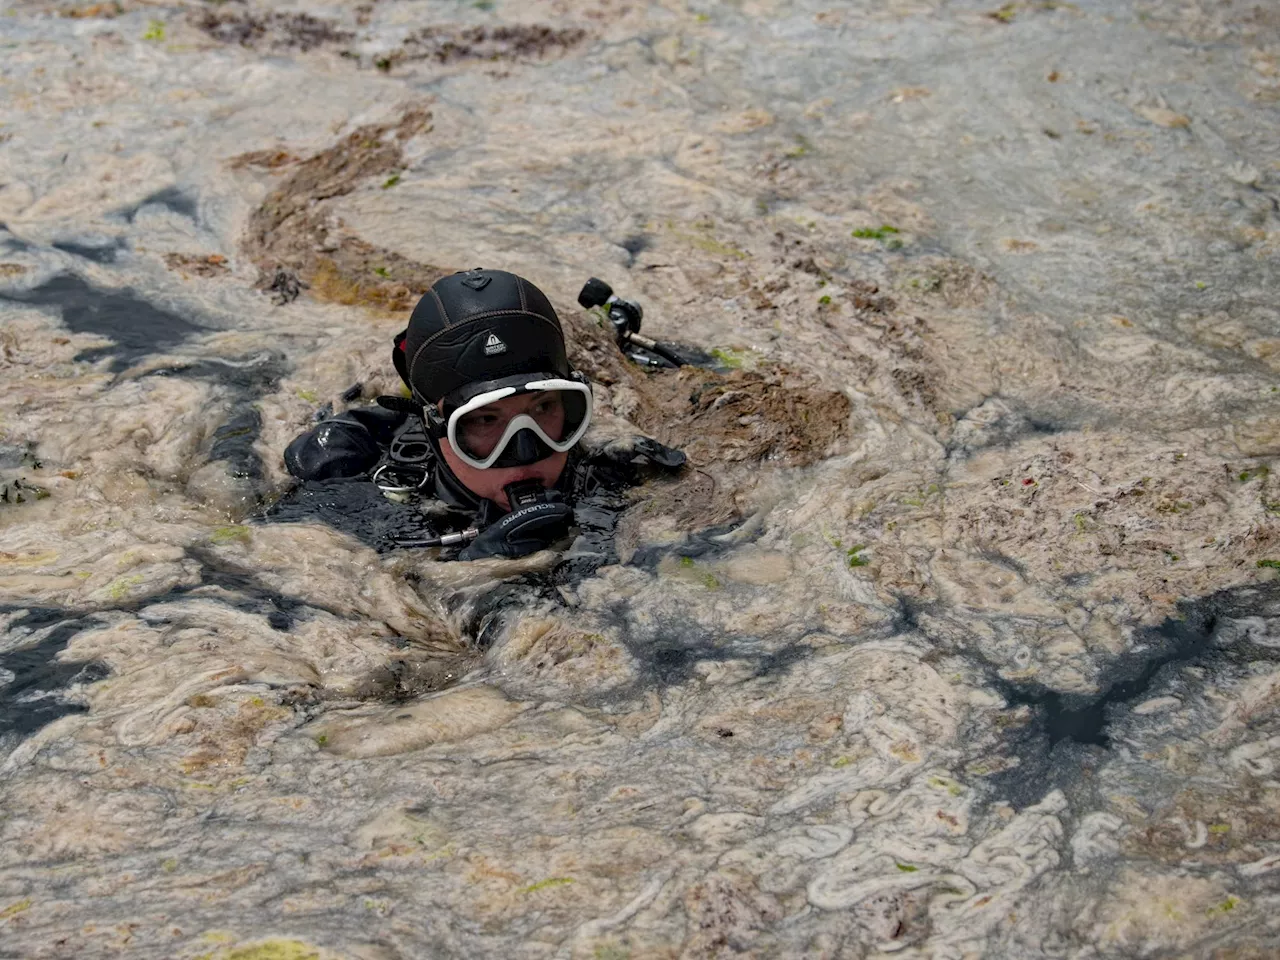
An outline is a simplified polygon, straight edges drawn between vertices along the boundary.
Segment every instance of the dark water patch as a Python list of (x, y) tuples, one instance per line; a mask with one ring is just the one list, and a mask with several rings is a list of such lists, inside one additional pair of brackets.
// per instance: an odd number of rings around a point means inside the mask
[(275, 389), (289, 368), (282, 354), (265, 352), (248, 358), (226, 358), (212, 357), (147, 371), (143, 376), (176, 376), (205, 380), (230, 401), (235, 411), (230, 419), (214, 431), (209, 460), (226, 462), (233, 477), (259, 481), (265, 476), (265, 469), (255, 446), (261, 431), (261, 414), (251, 405), (261, 397)]
[(503, 632), (510, 623), (531, 609), (548, 604), (564, 607), (564, 598), (545, 575), (526, 574), (501, 583), (478, 594), (460, 598), (463, 602), (460, 610), (463, 636), (470, 640), (477, 649), (487, 649)]
[(78, 354), (76, 359), (91, 362), (107, 356), (113, 357), (112, 370), (117, 372), (150, 355), (167, 351), (203, 329), (199, 326), (179, 316), (162, 310), (135, 294), (131, 288), (116, 290), (95, 287), (79, 276), (61, 273), (29, 291), (0, 293), (0, 299), (40, 307), (52, 307), (60, 310), (62, 321), (72, 332), (106, 337), (114, 341), (113, 345), (89, 349)]
[(635, 683), (610, 695), (609, 699), (633, 697), (648, 689), (682, 685), (698, 678), (697, 665), (700, 661), (745, 661), (752, 664), (754, 677), (781, 674), (810, 653), (812, 648), (794, 643), (777, 649), (767, 646), (761, 638), (711, 629), (691, 618), (663, 612), (637, 610), (632, 600), (618, 600), (610, 610), (606, 620), (617, 627), (622, 641), (640, 669), (640, 675)]
[(34, 442), (29, 441), (22, 444), (10, 444), (0, 443), (0, 468), (17, 469), (28, 469), (39, 470), (44, 465), (36, 455), (36, 446)]
[(900, 594), (895, 596), (895, 609), (894, 616), (889, 626), (889, 635), (912, 633), (920, 629), (919, 615), (927, 609), (927, 605), (922, 603), (916, 598)]
[(236, 414), (232, 419), (215, 430), (209, 456), (210, 460), (227, 462), (230, 466), (232, 476), (259, 481), (263, 475), (263, 465), (254, 447), (261, 431), (261, 417), (256, 409), (248, 409)]
[(1133, 704), (1160, 694), (1186, 666), (1201, 666), (1211, 672), (1225, 663), (1259, 659), (1280, 660), (1280, 650), (1253, 640), (1249, 630), (1221, 630), (1222, 624), (1256, 620), (1280, 612), (1280, 581), (1221, 591), (1202, 599), (1179, 602), (1178, 615), (1136, 633), (1133, 649), (1106, 666), (1104, 674), (1110, 681), (1100, 694), (1085, 696), (1066, 694), (1037, 685), (1020, 685), (998, 680), (993, 683), (1012, 708), (1029, 707), (1032, 713), (1026, 725), (1014, 724), (1005, 743), (1006, 754), (1017, 758), (1017, 765), (990, 778), (989, 783), (1002, 797), (1030, 797), (1033, 803), (1054, 787), (1077, 780), (1082, 764), (1093, 763), (1111, 747), (1110, 729), (1126, 715)]
[(0, 222), (0, 241), (9, 252), (24, 252), (31, 249), (31, 245), (13, 234), (3, 222)]
[(176, 214), (198, 222), (198, 211), (196, 199), (189, 194), (176, 187), (168, 187), (150, 195), (134, 207), (121, 212), (131, 224), (140, 211), (149, 206), (160, 206)]
[(777, 651), (760, 656), (756, 664), (754, 676), (759, 677), (785, 673), (793, 665), (804, 659), (812, 652), (810, 647), (796, 643)]
[(1028, 579), (1029, 573), (1027, 566), (1023, 563), (1007, 554), (993, 549), (988, 548), (977, 551), (980, 557), (992, 565), (1003, 568), (1015, 574), (1024, 581)]
[(251, 401), (273, 390), (290, 368), (282, 353), (262, 353), (254, 356), (242, 358), (209, 357), (193, 361), (180, 361), (168, 366), (152, 368), (140, 376), (170, 376), (204, 380), (247, 401)]
[(638, 234), (626, 237), (620, 244), (628, 253), (634, 255), (652, 247), (652, 239), (648, 235), (642, 234)]
[(445, 659), (417, 660), (397, 657), (372, 670), (361, 679), (352, 692), (356, 699), (395, 703), (405, 703), (453, 686), (471, 669), (479, 663), (479, 657), (472, 655), (462, 655)]
[(740, 518), (732, 521), (717, 525), (689, 534), (675, 544), (649, 545), (638, 547), (632, 555), (628, 565), (635, 566), (652, 572), (657, 570), (659, 563), (668, 556), (683, 560), (714, 560), (741, 546), (758, 538), (762, 528), (741, 537), (728, 537), (742, 526), (747, 520)]
[(1092, 696), (1065, 694), (1036, 685), (1021, 686), (999, 681), (995, 685), (1012, 706), (1027, 705), (1036, 710), (1042, 719), (1041, 726), (1050, 747), (1065, 739), (1106, 748), (1110, 745), (1106, 729), (1109, 709), (1147, 695), (1160, 671), (1170, 664), (1184, 665), (1197, 662), (1209, 652), (1218, 616), (1227, 597), (1215, 595), (1205, 600), (1179, 605), (1183, 617), (1168, 619), (1157, 627), (1141, 631), (1135, 639), (1135, 650), (1122, 655), (1107, 665), (1104, 675), (1112, 679), (1103, 692)]
[(104, 245), (83, 244), (73, 241), (53, 242), (52, 247), (57, 250), (101, 264), (110, 264), (115, 262), (119, 251), (123, 246), (119, 241), (109, 242)]
[[(1086, 422), (1094, 422), (1079, 412), (1053, 412), (1043, 409), (1033, 410), (1022, 407), (1015, 399), (996, 394), (984, 398), (970, 409), (955, 412), (956, 426), (946, 445), (947, 457), (966, 458), (981, 450), (1006, 448), (1031, 437), (1056, 435), (1076, 431)], [(965, 419), (991, 401), (999, 401), (1007, 408), (992, 420), (985, 422), (977, 422)]]
[(695, 668), (698, 662), (751, 658), (741, 645), (725, 634), (711, 631), (691, 619), (664, 616), (659, 620), (635, 617), (628, 602), (614, 612), (625, 645), (641, 669), (640, 688), (678, 686), (697, 678)]
[[(264, 581), (255, 573), (209, 550), (201, 548), (188, 548), (185, 553), (200, 564), (199, 583), (179, 585), (163, 593), (135, 601), (116, 609), (138, 612), (152, 606), (190, 597), (203, 589), (213, 588), (226, 594), (218, 599), (240, 612), (263, 616), (274, 629), (287, 632), (309, 609), (320, 610), (345, 620), (346, 614), (324, 605), (282, 593)], [(164, 618), (148, 617), (149, 622), (164, 623)]]
[(628, 259), (627, 266), (629, 267), (634, 264), (638, 254), (652, 246), (652, 240), (648, 235), (642, 234), (636, 234), (624, 238), (619, 244), (628, 254)]
[(1060, 790), (1069, 796), (1076, 794), (1080, 788), (1106, 760), (1109, 754), (1106, 748), (1064, 740), (1049, 750), (1019, 752), (1017, 756), (1018, 763), (986, 778), (986, 784), (992, 798), (997, 798), (1020, 810), (1038, 803), (1052, 790)]
[(384, 496), (377, 486), (366, 478), (347, 478), (334, 480), (302, 482), (274, 503), (253, 523), (322, 523), (352, 537), (382, 553), (396, 548), (396, 539), (428, 538), (436, 536), (441, 532), (421, 510), (411, 504), (393, 501)]
[[(5, 639), (6, 645), (16, 642), (17, 646), (0, 654), (0, 735), (11, 733), (24, 737), (62, 716), (87, 711), (88, 706), (68, 698), (67, 689), (74, 685), (98, 682), (109, 675), (109, 667), (100, 661), (61, 661), (56, 659), (73, 637), (84, 630), (103, 625), (98, 620), (54, 608), (30, 609), (8, 625)], [(30, 645), (22, 646), (22, 636), (47, 629), (46, 635)], [(0, 607), (0, 613), (10, 613), (23, 608)]]

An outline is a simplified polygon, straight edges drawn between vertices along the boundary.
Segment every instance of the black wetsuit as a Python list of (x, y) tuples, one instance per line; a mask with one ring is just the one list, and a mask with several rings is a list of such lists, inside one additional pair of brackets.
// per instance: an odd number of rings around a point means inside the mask
[[(325, 420), (290, 443), (284, 454), (287, 470), (305, 483), (269, 511), (276, 520), (322, 519), (357, 536), (381, 550), (393, 548), (399, 538), (424, 538), (475, 526), (484, 529), (499, 520), (507, 511), (467, 490), (440, 459), (418, 416), (377, 406), (354, 408)], [(599, 447), (575, 446), (555, 490), (573, 509), (573, 519), (580, 532), (561, 563), (574, 578), (616, 558), (611, 544), (618, 516), (628, 503), (623, 491), (643, 481), (655, 469), (672, 473), (684, 466), (685, 454), (639, 435)], [(483, 538), (460, 552), (444, 551), (442, 558), (476, 559), (497, 553), (486, 550)], [(387, 487), (397, 489), (392, 501), (381, 494)], [(367, 481), (376, 477), (380, 486)]]

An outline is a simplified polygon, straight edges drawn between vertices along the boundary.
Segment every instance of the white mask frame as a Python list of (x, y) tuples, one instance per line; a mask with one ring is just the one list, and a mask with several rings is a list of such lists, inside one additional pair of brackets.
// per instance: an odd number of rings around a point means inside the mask
[[(446, 435), (449, 446), (462, 462), (476, 469), (489, 469), (502, 455), (512, 438), (522, 429), (529, 429), (555, 452), (566, 452), (579, 442), (589, 427), (593, 410), (592, 393), (589, 385), (575, 380), (553, 378), (535, 380), (516, 386), (509, 385), (480, 393), (448, 413)], [(458, 426), (462, 418), (474, 410), (518, 394), (559, 391), (580, 394), (586, 407), (582, 421), (564, 440), (553, 440), (531, 415), (523, 413), (513, 417), (490, 453), (485, 458), (477, 458), (467, 453), (457, 439)]]

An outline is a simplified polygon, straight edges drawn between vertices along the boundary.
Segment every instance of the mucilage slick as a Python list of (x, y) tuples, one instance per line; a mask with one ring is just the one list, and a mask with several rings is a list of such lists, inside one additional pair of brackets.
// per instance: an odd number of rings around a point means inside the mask
[[(410, 395), (378, 398), (377, 405), (349, 409), (296, 438), (284, 452), (288, 472), (306, 482), (368, 477), (390, 498), (417, 506), (431, 517), (432, 536), (393, 538), (394, 546), (446, 547), (442, 556), (466, 560), (527, 555), (565, 538), (575, 524), (586, 534), (612, 533), (623, 490), (643, 480), (647, 470), (678, 471), (686, 461), (683, 453), (641, 436), (591, 449), (583, 444), (593, 411), (590, 382), (569, 364), (561, 322), (545, 295), (529, 281), (505, 271), (475, 269), (439, 279), (415, 306), (406, 329), (394, 338), (393, 362)], [(594, 279), (585, 286), (579, 302), (605, 307), (620, 346), (629, 347), (635, 361), (674, 366), (682, 361), (674, 350), (636, 336), (641, 315), (638, 305), (614, 297), (606, 284)]]

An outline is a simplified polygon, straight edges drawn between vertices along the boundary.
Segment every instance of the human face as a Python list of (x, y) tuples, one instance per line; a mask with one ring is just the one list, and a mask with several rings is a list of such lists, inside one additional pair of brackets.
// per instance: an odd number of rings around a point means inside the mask
[[(459, 459), (477, 469), (514, 465), (520, 460), (508, 454), (508, 444), (531, 433), (542, 444), (557, 452), (566, 452), (578, 442), (590, 424), (592, 408), (590, 388), (578, 378), (563, 379), (558, 377), (531, 379), (517, 376), (488, 384), (471, 398), (443, 401), (439, 409), (450, 411), (448, 415), (439, 414), (445, 421), (444, 437)], [(518, 403), (511, 398), (537, 394), (537, 400)]]
[[(506, 425), (513, 417), (523, 414), (533, 417), (540, 427), (552, 438), (561, 438), (564, 428), (564, 409), (556, 395), (531, 393), (512, 396), (494, 402), (459, 421), (459, 428), (469, 439), (469, 445), (482, 452), (487, 442), (489, 451), (501, 436)], [(494, 501), (505, 510), (511, 508), (503, 488), (512, 483), (536, 478), (545, 488), (552, 488), (559, 480), (568, 460), (568, 451), (555, 453), (535, 463), (516, 467), (479, 469), (464, 462), (447, 442), (440, 444), (441, 457), (466, 488), (479, 497)], [(447, 416), (446, 410), (440, 405), (441, 416)]]
[(456, 441), (458, 451), (477, 461), (473, 466), (482, 467), (485, 460), (491, 456), (510, 430), (517, 430), (518, 424), (512, 424), (513, 420), (524, 415), (544, 433), (549, 441), (561, 442), (564, 438), (566, 413), (562, 395), (558, 390), (528, 394), (517, 394), (486, 403), (468, 411), (464, 406), (456, 424), (452, 424), (449, 436), (452, 447)]

